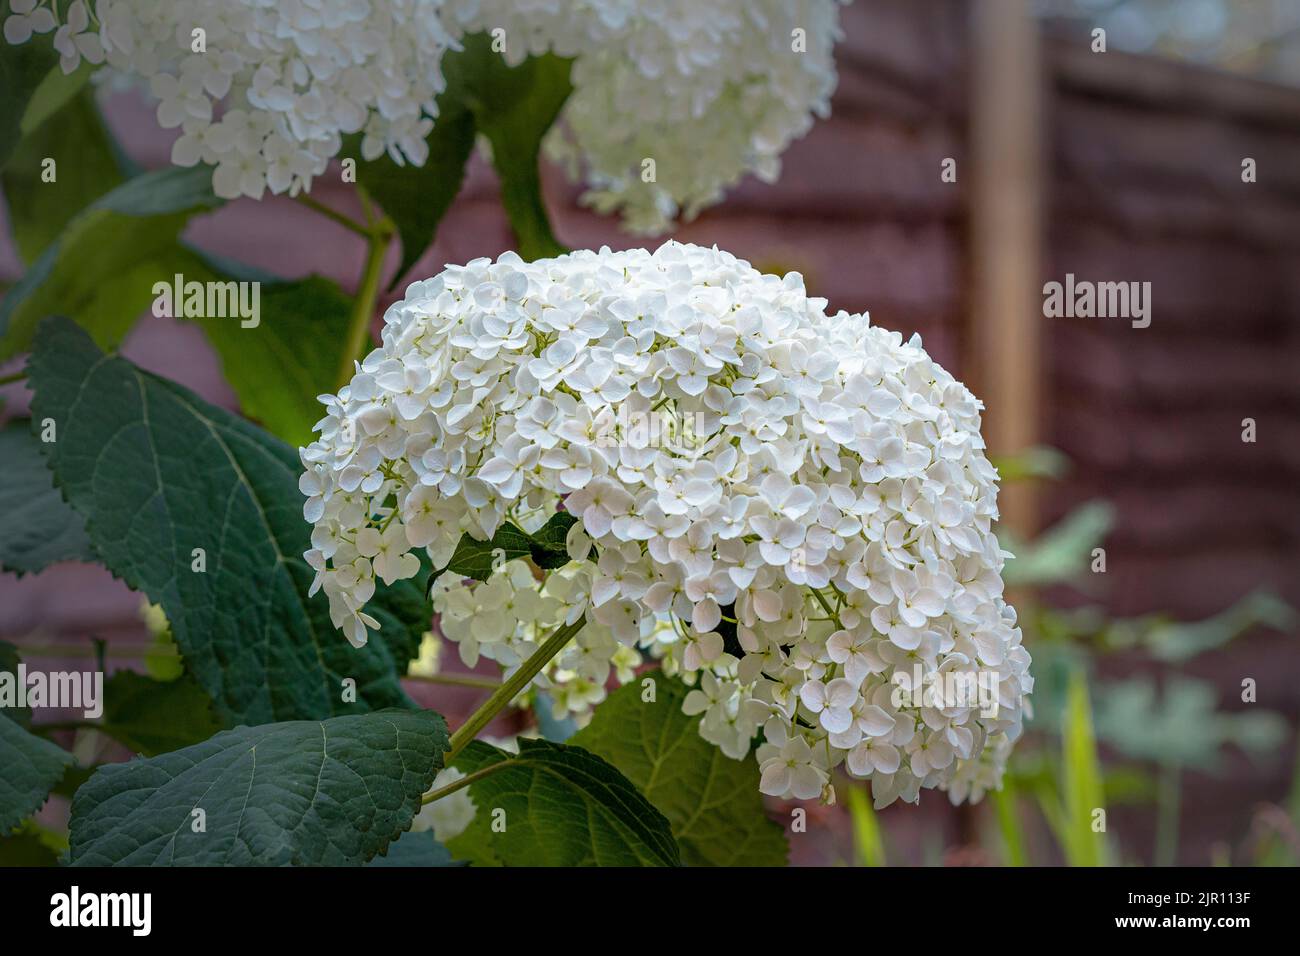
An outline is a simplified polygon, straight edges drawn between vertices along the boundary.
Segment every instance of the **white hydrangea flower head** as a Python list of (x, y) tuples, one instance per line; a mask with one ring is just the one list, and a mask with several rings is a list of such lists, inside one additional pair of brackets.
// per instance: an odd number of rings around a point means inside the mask
[[(54, 38), (64, 72), (72, 72), (84, 59), (146, 82), (158, 100), (157, 119), (162, 128), (182, 130), (171, 152), (176, 165), (213, 164), (213, 189), (224, 198), (305, 191), (339, 151), (345, 134), (362, 133), (362, 154), (370, 160), (387, 151), (395, 162), (423, 165), (436, 113), (435, 97), (444, 88), (441, 55), (458, 42), (441, 25), (442, 0), (313, 0), (309, 3), (277, 0), (167, 0), (74, 0)], [(55, 5), (44, 0), (31, 12), (32, 0), (12, 0), (4, 35), (13, 43), (55, 25)], [(195, 30), (202, 30), (202, 50), (196, 50)]]
[(670, 242), (653, 251), (584, 251), (528, 263), (512, 253), (468, 263), (411, 285), (386, 314), (381, 346), (359, 363), (352, 382), (328, 397), (318, 439), (301, 451), (306, 519), (315, 526), (308, 555), (337, 626), (358, 645), (377, 624), (363, 611), (377, 585), (418, 573), (417, 549), (444, 568), (463, 533), (488, 541), (507, 520), (531, 532), (561, 508), (578, 518), (569, 534), (569, 564), (544, 576), (525, 560), (507, 562), (482, 584), (439, 580), (435, 600), (444, 632), (470, 664), (485, 655), (510, 670), (560, 622), (590, 622), (536, 685), (557, 688), (562, 710), (580, 713), (600, 699), (611, 669), (629, 679), (638, 647), (696, 687), (685, 707), (702, 715), (701, 733), (732, 756), (744, 755), (761, 727), (763, 791), (779, 796), (817, 796), (835, 767), (872, 780), (877, 800), (914, 799), (925, 786), (977, 796), (998, 780), (1033, 685), (1014, 612), (1002, 599), (1003, 554), (990, 527), (997, 516), (995, 471), (984, 454), (977, 399), (912, 341), (807, 296), (800, 275), (766, 276), (726, 252)]
[[(224, 0), (72, 0), (60, 25), (53, 0), (11, 0), (3, 32), (11, 44), (51, 31), (66, 73), (85, 60), (147, 84), (156, 98), (159, 125), (182, 130), (171, 155), (176, 165), (214, 164), (214, 190), (225, 198), (306, 191), (351, 134), (362, 133), (362, 156), (423, 166), (437, 115), (436, 96), (445, 88), (441, 58), (467, 35), (504, 30), (504, 55), (511, 64), (548, 52), (572, 59), (572, 93), (547, 141), (548, 151), (589, 184), (586, 201), (602, 212), (621, 211), (630, 230), (661, 234), (678, 215), (689, 219), (750, 172), (769, 182), (777, 177), (781, 152), (827, 112), (836, 80), (832, 54), (841, 0), (564, 0)], [(194, 50), (195, 29), (204, 30), (204, 50)], [(655, 160), (654, 181), (646, 181), (646, 159)]]
[[(832, 48), (841, 35), (838, 24), (840, 0), (643, 0), (478, 0), (449, 6), (448, 14), (466, 33), (505, 29), (508, 61), (548, 52), (574, 58), (571, 74), (573, 91), (546, 142), (548, 153), (590, 186), (583, 200), (602, 213), (621, 211), (628, 229), (639, 234), (662, 234), (679, 217), (690, 220), (749, 172), (770, 183), (779, 176), (781, 155), (791, 142), (809, 132), (815, 117), (827, 117), (836, 80)], [(645, 161), (654, 161), (652, 181)]]

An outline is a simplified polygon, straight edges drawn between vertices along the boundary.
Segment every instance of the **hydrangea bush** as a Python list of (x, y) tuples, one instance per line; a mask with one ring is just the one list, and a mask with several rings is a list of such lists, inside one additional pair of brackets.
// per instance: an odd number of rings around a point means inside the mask
[[(583, 252), (527, 263), (509, 252), (495, 262), (480, 259), (410, 286), (386, 314), (381, 346), (360, 362), (350, 383), (326, 400), (319, 438), (301, 451), (306, 519), (314, 524), (311, 562), (336, 624), (359, 647), (378, 623), (364, 609), (378, 585), (417, 575), (423, 551), (436, 569), (447, 567), (463, 537), (490, 542), (506, 524), (536, 532), (560, 509), (577, 519), (566, 534), (569, 563), (548, 572), (517, 558), (473, 585), (445, 574), (435, 581), (435, 608), (468, 664), (484, 655), (512, 671), (558, 626), (586, 619), (573, 641), (534, 681), (554, 693), (559, 709), (582, 713), (599, 700), (611, 671), (627, 679), (637, 646), (664, 660), (666, 669), (699, 686), (685, 706), (704, 715), (699, 732), (733, 757), (743, 757), (759, 731), (763, 791), (781, 797), (821, 796), (834, 766), (873, 780), (877, 803), (916, 799), (921, 787), (941, 787), (958, 799), (996, 785), (1033, 685), (1014, 612), (1002, 598), (1003, 553), (989, 527), (996, 517), (996, 473), (984, 455), (977, 399), (912, 341), (807, 296), (800, 275), (768, 276), (720, 250), (669, 243), (655, 251)], [(988, 687), (990, 701), (943, 690)]]

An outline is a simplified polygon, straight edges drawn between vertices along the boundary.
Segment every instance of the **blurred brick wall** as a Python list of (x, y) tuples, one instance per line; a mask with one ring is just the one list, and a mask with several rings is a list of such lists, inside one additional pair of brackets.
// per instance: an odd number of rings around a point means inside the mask
[[(1137, 330), (1121, 319), (1050, 319), (1048, 440), (1076, 461), (1076, 470), (1051, 506), (1057, 514), (1079, 500), (1103, 494), (1119, 505), (1119, 522), (1108, 542), (1113, 568), (1111, 598), (1116, 609), (1130, 614), (1168, 607), (1190, 615), (1209, 615), (1256, 586), (1268, 585), (1300, 605), (1300, 225), (1300, 92), (1162, 61), (1117, 55), (1099, 56), (1059, 43), (1051, 62), (1054, 100), (1048, 107), (1049, 178), (1046, 279), (1147, 280), (1153, 284), (1151, 327)], [(1244, 157), (1258, 162), (1258, 183), (1241, 182)], [(1257, 421), (1256, 443), (1241, 441), (1242, 419)]]

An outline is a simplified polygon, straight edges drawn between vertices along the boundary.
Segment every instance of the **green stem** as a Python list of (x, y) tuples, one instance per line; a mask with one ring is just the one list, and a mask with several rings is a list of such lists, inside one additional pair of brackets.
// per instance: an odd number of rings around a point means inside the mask
[(385, 258), (394, 233), (391, 223), (384, 218), (376, 222), (367, 233), (367, 257), (363, 273), (357, 290), (341, 356), (335, 389), (340, 389), (350, 381), (354, 372), (354, 362), (362, 357), (370, 340), (370, 326), (377, 300)]
[(831, 606), (819, 589), (811, 588), (811, 591), (832, 621), (842, 628), (838, 614)]
[(296, 198), (303, 205), (341, 225), (349, 230), (366, 238), (370, 238), (373, 230), (361, 223), (355, 221), (344, 214), (312, 198), (307, 193), (300, 193)]
[(501, 686), (501, 682), (486, 678), (481, 678), (470, 675), (448, 674), (420, 675), (408, 674), (404, 679), (420, 682), (440, 685), (465, 687), (495, 690)]
[(490, 765), (463, 777), (443, 787), (425, 794), (422, 798), (422, 805), (426, 805), (462, 789), (500, 769), (515, 762), (513, 759), (507, 759)]
[(11, 384), (23, 380), (27, 377), (27, 371), (22, 369), (4, 376), (0, 376), (0, 386)]
[(555, 657), (582, 628), (586, 622), (584, 616), (574, 623), (559, 627), (468, 719), (451, 737), (449, 748), (445, 756), (445, 763), (449, 764), (491, 721), (503, 709), (523, 690), (551, 659)]

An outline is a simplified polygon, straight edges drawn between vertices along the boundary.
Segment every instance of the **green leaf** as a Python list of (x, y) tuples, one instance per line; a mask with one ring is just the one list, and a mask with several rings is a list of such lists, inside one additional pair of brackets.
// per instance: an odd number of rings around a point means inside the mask
[(454, 861), (446, 847), (438, 842), (432, 831), (427, 830), (418, 832), (407, 832), (389, 846), (386, 853), (375, 857), (366, 865), (372, 867), (424, 868), (431, 867), (452, 867), (466, 865), (461, 862)]
[[(238, 728), (176, 752), (101, 768), (75, 794), (70, 825), (70, 862), (74, 865), (175, 865), (206, 866), (354, 865), (366, 862), (407, 830), (443, 760), (448, 741), (444, 719), (433, 712), (386, 710), (377, 713)], [(203, 810), (205, 829), (196, 833), (194, 810)]]
[(74, 315), (100, 345), (117, 344), (154, 299), (153, 283), (171, 279), (170, 265), (179, 232), (193, 214), (221, 204), (211, 189), (211, 169), (202, 166), (188, 169), (174, 167), (132, 178), (104, 195), (71, 220), (0, 303), (0, 360), (27, 349), (40, 320), (52, 314)]
[(1231, 743), (1245, 750), (1265, 754), (1275, 751), (1287, 738), (1286, 720), (1275, 711), (1250, 709), (1241, 713), (1223, 712), (1218, 709), (1218, 691), (1212, 683), (1177, 676), (1166, 681), (1159, 695), (1152, 679), (1144, 677), (1106, 684), (1098, 692), (1097, 736), (1130, 757), (1153, 762), (1178, 764), (1211, 773), (1220, 769), (1220, 752)]
[[(383, 627), (365, 649), (355, 651), (331, 624), (325, 595), (307, 596), (315, 574), (301, 556), (310, 546), (310, 526), (303, 520), (298, 458), (294, 450), (255, 426), (209, 404), (177, 384), (144, 372), (123, 358), (102, 355), (83, 330), (65, 318), (42, 322), (28, 368), (35, 416), (57, 422), (57, 441), (42, 447), (67, 500), (86, 517), (86, 529), (101, 561), (128, 585), (162, 607), (190, 671), (213, 699), (223, 724), (323, 717), (409, 703), (399, 681), (431, 617), (418, 585), (406, 580), (380, 592), (368, 609)], [(356, 703), (343, 701), (343, 680), (355, 680)], [(198, 548), (203, 549), (205, 571), (192, 570)]]
[(539, 155), (542, 139), (556, 119), (572, 89), (570, 79), (571, 61), (551, 54), (530, 57), (516, 67), (508, 66), (502, 56), (492, 50), (490, 37), (483, 33), (464, 38), (462, 51), (445, 54), (442, 64), (448, 86), (446, 96), (456, 96), (473, 114), (476, 128), (491, 143), (493, 164), (501, 181), (502, 200), (516, 235), (518, 255), (527, 260), (560, 255), (567, 251), (553, 236), (541, 193)]
[(20, 141), (23, 119), (34, 94), (48, 75), (57, 67), (59, 57), (48, 44), (36, 42), (15, 45), (7, 42), (0, 44), (0, 169), (5, 166)]
[[(454, 857), (480, 865), (540, 866), (673, 866), (679, 864), (679, 852), (668, 821), (617, 769), (601, 758), (579, 747), (521, 738), (519, 754), (508, 753), (480, 741), (472, 742), (457, 758), (454, 765), (468, 775), (503, 761), (505, 765), (468, 786), (478, 813), (468, 828), (447, 844)], [(497, 810), (505, 812), (504, 832), (492, 832)]]
[[(31, 263), (53, 242), (78, 213), (121, 183), (122, 179), (92, 92), (85, 88), (25, 136), (3, 173), (2, 181), (9, 212), (9, 222), (23, 262)], [(57, 162), (55, 182), (43, 182), (43, 162), (47, 157)]]
[(184, 672), (183, 660), (170, 629), (168, 628), (155, 634), (151, 644), (145, 652), (143, 662), (147, 676), (161, 682), (169, 682), (179, 679)]
[(28, 821), (22, 828), (8, 836), (0, 836), (0, 867), (56, 867), (59, 861), (59, 852), (51, 845), (52, 840)]
[[(17, 647), (9, 642), (0, 641), (0, 675), (7, 674), (15, 681), (13, 687), (17, 687), (18, 666), (21, 660)], [(30, 725), (31, 711), (29, 707), (5, 707), (2, 712), (25, 727)]]
[(576, 516), (567, 512), (557, 512), (539, 529), (531, 535), (532, 541), (530, 552), (533, 561), (543, 570), (553, 570), (563, 566), (570, 561), (566, 545), (567, 536), (570, 529), (578, 520)]
[[(198, 321), (221, 358), (225, 377), (238, 396), (242, 412), (296, 447), (310, 443), (314, 425), (325, 415), (317, 396), (334, 390), (341, 346), (349, 320), (352, 300), (331, 280), (314, 276), (299, 281), (266, 283), (260, 286), (260, 320), (258, 326), (245, 328), (236, 318), (205, 318)], [(217, 276), (218, 281), (229, 281), (226, 276)]]
[(486, 581), (501, 563), (531, 556), (534, 542), (527, 534), (508, 521), (499, 527), (493, 538), (482, 542), (467, 533), (463, 534), (448, 564), (444, 568), (433, 571), (428, 580), (429, 587), (442, 574), (448, 572), (463, 578)]
[(685, 864), (697, 866), (783, 866), (787, 863), (788, 847), (781, 827), (766, 817), (759, 789), (759, 771), (755, 759), (734, 760), (699, 735), (700, 716), (685, 716), (681, 706), (689, 690), (681, 681), (654, 671), (640, 678), (656, 680), (656, 701), (642, 702), (640, 680), (617, 689), (595, 711), (592, 721), (569, 741), (610, 761), (668, 818)]
[(28, 103), (20, 124), (21, 133), (24, 138), (38, 128), (55, 113), (60, 110), (85, 87), (96, 67), (84, 60), (71, 74), (65, 74), (60, 66), (56, 65), (49, 70), (37, 86)]
[(212, 714), (212, 700), (193, 679), (187, 676), (171, 681), (159, 681), (137, 673), (123, 670), (114, 674), (105, 684), (105, 709), (99, 729), (137, 753), (152, 756), (180, 749), (206, 740), (222, 728)]
[(357, 181), (374, 198), (397, 227), (402, 246), (401, 261), (392, 279), (394, 286), (432, 243), (439, 223), (459, 191), (467, 162), (475, 141), (473, 117), (453, 96), (445, 93), (438, 99), (439, 115), (427, 142), (429, 154), (422, 166), (398, 165), (386, 154), (372, 161), (357, 162)]
[(450, 572), (459, 577), (487, 581), (496, 569), (506, 562), (527, 557), (544, 570), (553, 570), (570, 562), (566, 546), (566, 537), (569, 529), (578, 518), (562, 511), (554, 515), (532, 536), (510, 522), (503, 523), (491, 539), (482, 542), (468, 533), (463, 534), (448, 564), (430, 574), (426, 587), (426, 593), (441, 574)]
[[(1149, 629), (1139, 628), (1136, 643), (1146, 647), (1156, 659), (1171, 663), (1181, 663), (1199, 654), (1223, 647), (1239, 636), (1258, 626), (1266, 626), (1284, 634), (1293, 628), (1296, 620), (1296, 612), (1288, 603), (1269, 591), (1257, 589), (1216, 615), (1197, 622), (1181, 622), (1166, 620), (1149, 621)], [(1117, 644), (1121, 639), (1108, 633), (1109, 644)], [(1111, 628), (1116, 629), (1123, 622), (1114, 622)]]
[(1081, 670), (1075, 670), (1070, 678), (1062, 737), (1062, 792), (1063, 804), (1058, 824), (1060, 837), (1067, 861), (1072, 866), (1102, 866), (1106, 861), (1105, 833), (1094, 831), (1094, 811), (1105, 809), (1104, 791), (1086, 678)]
[(41, 453), (39, 439), (28, 431), (27, 422), (15, 422), (0, 430), (0, 461), (4, 461), (4, 469), (0, 473), (0, 568), (20, 574), (40, 571), (52, 563), (68, 560), (90, 562), (95, 560), (84, 526), (84, 519), (66, 503), (54, 485), (53, 478)]
[(161, 280), (174, 285), (174, 276), (181, 275), (185, 282), (257, 282), (258, 324), (245, 326), (239, 317), (206, 316), (188, 319), (200, 326), (221, 360), (224, 376), (237, 395), (242, 413), (297, 447), (310, 442), (314, 426), (325, 414), (317, 396), (334, 389), (340, 349), (349, 321), (352, 301), (333, 280), (317, 276), (287, 282), (232, 261), (200, 252), (178, 242), (173, 248), (160, 252), (155, 261)]
[(75, 762), (72, 755), (53, 744), (27, 731), (17, 722), (7, 716), (7, 709), (0, 710), (0, 834), (6, 833), (45, 803), (51, 790), (61, 779), (66, 768)]
[(1104, 501), (1092, 501), (1081, 506), (1030, 543), (1020, 542), (1003, 530), (998, 531), (1005, 548), (1017, 556), (1006, 564), (1004, 576), (1007, 585), (1019, 587), (1044, 586), (1070, 581), (1084, 575), (1088, 571), (1093, 549), (1100, 544), (1114, 523), (1114, 508)]

